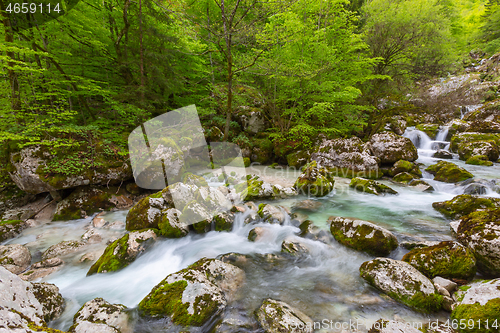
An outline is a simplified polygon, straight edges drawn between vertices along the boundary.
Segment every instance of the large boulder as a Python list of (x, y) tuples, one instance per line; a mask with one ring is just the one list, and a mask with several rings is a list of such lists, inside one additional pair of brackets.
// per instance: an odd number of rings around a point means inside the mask
[(432, 204), (433, 208), (437, 210), (447, 217), (453, 219), (457, 219), (478, 210), (482, 210), (496, 207), (500, 207), (500, 199), (496, 198), (481, 197), (473, 195), (466, 194), (462, 194), (454, 197), (453, 199), (441, 202), (436, 202)]
[(8, 239), (15, 237), (21, 233), (26, 227), (27, 229), (27, 224), (24, 222), (20, 220), (7, 220), (3, 221), (0, 221), (0, 242), (2, 242)]
[(353, 137), (348, 139), (337, 139), (324, 141), (311, 156), (311, 159), (316, 161), (323, 166), (331, 169), (335, 176), (352, 178), (358, 176), (368, 178), (379, 178), (383, 175), (379, 169), (379, 160), (375, 157), (371, 155), (369, 150), (363, 142), (358, 137)]
[(108, 210), (114, 208), (119, 208), (121, 209), (129, 207), (133, 202), (125, 192), (125, 189), (119, 189), (116, 187), (105, 188), (107, 187), (84, 186), (86, 187), (79, 187), (66, 198), (57, 203), (56, 210), (54, 214), (53, 220), (67, 220), (83, 218), (86, 215), (90, 215), (101, 210)]
[(500, 277), (500, 208), (494, 208), (486, 210), (474, 212), (461, 218), (457, 231), (457, 240), (469, 248), (473, 253), (476, 259), (478, 269), (483, 275), (491, 277)]
[(474, 255), (470, 250), (458, 243), (453, 241), (446, 241), (432, 246), (413, 249), (402, 258), (402, 261), (409, 263), (430, 279), (434, 278), (438, 276), (449, 279), (453, 278), (465, 280), (470, 280), (476, 275), (476, 261)]
[(87, 274), (90, 275), (97, 273), (103, 273), (117, 271), (127, 266), (131, 263), (154, 242), (157, 238), (156, 230), (152, 229), (130, 232), (112, 243), (107, 247), (101, 257), (92, 265)]
[[(35, 288), (31, 283), (24, 281), (4, 268), (0, 266), (0, 329), (4, 332), (34, 333), (35, 332), (58, 333), (63, 333), (61, 331), (49, 328), (44, 318), (48, 315), (50, 316), (51, 307), (46, 307), (40, 303), (47, 304), (43, 298), (37, 299), (37, 293), (38, 287)], [(38, 293), (38, 297), (44, 297), (44, 296)]]
[[(53, 191), (85, 185), (112, 185), (117, 184), (132, 177), (132, 170), (125, 157), (112, 153), (104, 153), (96, 154), (89, 159), (91, 163), (81, 166), (86, 170), (80, 170), (77, 174), (73, 174), (69, 168), (68, 171), (54, 171), (52, 164), (52, 159), (65, 157), (69, 160), (70, 158), (77, 159), (81, 162), (81, 157), (75, 156), (73, 151), (65, 151), (65, 147), (54, 148), (50, 146), (40, 145), (32, 145), (10, 154), (10, 162), (13, 167), (13, 171), (9, 174), (18, 187), (24, 191), (35, 194)], [(97, 150), (109, 152), (115, 150), (119, 152), (120, 148), (113, 146), (106, 146), (103, 143)], [(81, 142), (80, 152), (91, 149), (87, 142)]]
[(408, 263), (387, 258), (377, 258), (361, 264), (360, 271), (361, 276), (370, 284), (388, 295), (392, 298), (418, 311), (425, 312), (435, 312), (440, 310), (442, 306), (443, 297), (437, 293), (433, 283), (424, 275)]
[(265, 299), (256, 313), (257, 319), (266, 333), (282, 333), (286, 332), (303, 333), (313, 333), (313, 320), (300, 311), (283, 302), (271, 299)]
[(170, 238), (181, 238), (185, 236), (189, 233), (189, 229), (187, 224), (179, 220), (179, 218), (182, 212), (174, 208), (169, 208), (162, 211), (162, 216), (160, 222), (158, 222), (158, 226), (160, 234), (165, 237)]
[(475, 177), (471, 173), (464, 169), (451, 162), (445, 161), (439, 161), (439, 162), (427, 168), (424, 170), (434, 175), (434, 180), (450, 183), (455, 183), (463, 181)]
[(311, 157), (311, 153), (309, 151), (305, 150), (299, 150), (299, 151), (292, 153), (291, 153), (286, 156), (287, 162), (290, 167), (299, 168), (304, 165), (309, 161)]
[(465, 115), (463, 120), (467, 122), (467, 130), (471, 130), (483, 133), (500, 133), (500, 106), (498, 100), (495, 102), (489, 103), (478, 109)]
[[(498, 148), (500, 145), (500, 134), (488, 133), (469, 132), (465, 132), (454, 135), (451, 139), (450, 144), (450, 149), (452, 152), (459, 153), (461, 149), (466, 152), (474, 149), (474, 145), (469, 148), (465, 148), (469, 145), (473, 143), (478, 142), (488, 143), (497, 148), (497, 155), (498, 153)], [(484, 154), (476, 153), (478, 154), (473, 155), (486, 155)], [(477, 146), (479, 153), (480, 145)]]
[(373, 135), (369, 142), (369, 147), (373, 155), (379, 159), (381, 164), (391, 164), (400, 160), (404, 160), (412, 162), (418, 159), (418, 153), (416, 148), (410, 139), (397, 135), (391, 132), (381, 132)]
[(401, 173), (408, 173), (414, 176), (414, 178), (420, 178), (422, 177), (422, 173), (420, 170), (418, 165), (412, 162), (411, 162), (404, 160), (399, 160), (394, 164), (390, 170), (389, 174), (394, 177), (395, 176)]
[[(499, 332), (500, 320), (500, 279), (479, 281), (462, 288), (454, 296), (459, 300), (451, 314), (451, 319), (459, 324), (458, 331), (462, 333), (495, 333)], [(459, 325), (464, 322), (467, 325)]]
[(90, 301), (86, 302), (74, 316), (74, 322), (70, 329), (70, 332), (77, 333), (92, 333), (96, 332), (103, 333), (133, 333), (133, 328), (130, 324), (131, 319), (126, 307), (121, 304), (111, 304), (101, 298), (97, 298)]
[(335, 239), (340, 243), (346, 246), (375, 255), (383, 256), (387, 255), (398, 247), (398, 242), (395, 236), (389, 231), (370, 222), (340, 217), (331, 217), (327, 220), (330, 224), (330, 230)]
[(202, 326), (222, 312), (226, 306), (228, 301), (234, 299), (234, 294), (244, 281), (244, 272), (235, 266), (215, 259), (202, 259), (187, 268), (168, 276), (156, 286), (152, 290), (139, 304), (140, 314), (147, 317), (157, 318), (170, 317), (174, 324), (185, 326)]
[(1, 265), (11, 272), (15, 274), (19, 274), (27, 269), (31, 263), (31, 255), (29, 249), (25, 246), (18, 244), (11, 244), (9, 245), (0, 245), (0, 265)]
[(464, 142), (458, 145), (458, 152), (460, 159), (466, 161), (476, 156), (486, 156), (487, 159), (494, 162), (498, 160), (499, 154), (499, 150), (497, 145), (495, 141), (491, 140), (487, 141), (482, 141)]
[(325, 168), (320, 166), (316, 161), (312, 161), (312, 162), (308, 164), (303, 172), (297, 179), (294, 186), (298, 193), (304, 194), (308, 196), (322, 197), (328, 194), (333, 190), (334, 186), (334, 178), (332, 174)]
[(63, 312), (65, 304), (64, 300), (62, 296), (59, 291), (59, 289), (56, 285), (49, 283), (42, 282), (40, 283), (32, 283), (32, 290), (34, 295), (38, 299), (42, 306), (43, 318), (47, 323), (59, 317)]
[(388, 186), (383, 184), (376, 181), (357, 177), (351, 179), (349, 186), (359, 191), (377, 195), (390, 194), (395, 194), (399, 193)]

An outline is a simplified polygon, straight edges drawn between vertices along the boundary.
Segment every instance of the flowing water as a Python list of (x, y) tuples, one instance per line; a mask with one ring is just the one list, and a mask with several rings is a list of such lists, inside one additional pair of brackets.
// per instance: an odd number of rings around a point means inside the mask
[[(63, 316), (50, 325), (55, 328), (68, 329), (76, 312), (85, 302), (99, 296), (112, 303), (120, 303), (134, 309), (155, 285), (171, 273), (175, 272), (204, 257), (214, 258), (220, 255), (232, 252), (249, 255), (250, 259), (244, 268), (247, 275), (246, 284), (240, 292), (241, 298), (228, 306), (224, 315), (247, 325), (238, 332), (262, 332), (255, 323), (254, 312), (265, 298), (278, 299), (298, 308), (311, 317), (321, 328), (317, 332), (342, 332), (341, 325), (357, 325), (358, 332), (366, 332), (374, 321), (380, 318), (405, 320), (414, 323), (425, 323), (438, 319), (446, 321), (448, 314), (444, 312), (428, 315), (417, 313), (378, 292), (359, 277), (359, 265), (373, 257), (344, 247), (334, 241), (322, 242), (309, 239), (301, 239), (310, 252), (304, 257), (280, 256), (282, 241), (296, 236), (300, 230), (288, 220), (282, 225), (259, 224), (245, 225), (246, 212), (238, 215), (232, 232), (210, 232), (204, 235), (190, 235), (181, 239), (162, 239), (129, 266), (119, 272), (86, 276), (91, 263), (79, 261), (81, 254), (67, 261), (61, 270), (47, 277), (44, 281), (57, 284), (67, 303)], [(376, 196), (350, 190), (348, 179), (337, 178), (334, 192), (324, 198), (314, 199), (322, 204), (315, 212), (302, 212), (319, 228), (328, 232), (328, 216), (354, 217), (371, 221), (394, 232), (400, 241), (411, 240), (452, 240), (449, 222), (431, 207), (433, 202), (447, 200), (464, 191), (462, 186), (434, 181), (431, 175), (424, 172), (424, 179), (437, 189), (432, 193), (420, 192), (411, 187), (399, 185), (387, 180), (381, 181), (398, 191), (399, 195)], [(91, 218), (81, 220), (54, 222), (26, 230), (21, 236), (8, 242), (26, 244), (34, 254), (34, 261), (39, 259), (41, 251), (62, 240), (79, 239), (91, 222)], [(449, 144), (445, 142), (447, 128), (442, 128), (436, 140), (432, 140), (424, 133), (410, 128), (406, 133), (419, 149), (419, 163), (423, 164), (422, 169), (438, 160), (432, 157), (432, 153), (439, 148), (447, 149)], [(251, 171), (285, 183), (292, 183), (299, 173), (294, 170), (256, 167)], [(470, 166), (455, 158), (453, 162), (467, 169), (480, 178), (497, 179), (500, 169), (498, 164), (492, 167)], [(181, 332), (181, 328), (162, 323), (139, 322), (135, 332)], [(256, 226), (267, 227), (265, 237), (256, 242), (247, 241), (248, 232)], [(117, 238), (125, 232), (123, 224), (120, 229), (98, 229), (105, 238)], [(103, 214), (106, 221), (125, 221), (127, 210)], [(271, 202), (293, 209), (294, 203), (308, 198), (300, 196)], [(400, 247), (389, 256), (399, 260), (406, 251)], [(97, 244), (86, 251), (102, 252), (106, 244)], [(489, 191), (488, 195), (499, 196), (497, 192)]]

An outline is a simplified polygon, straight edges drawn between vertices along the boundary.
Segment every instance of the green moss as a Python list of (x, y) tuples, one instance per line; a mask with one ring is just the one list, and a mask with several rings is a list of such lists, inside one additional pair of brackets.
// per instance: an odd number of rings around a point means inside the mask
[(459, 195), (450, 200), (442, 202), (436, 202), (432, 204), (433, 208), (437, 210), (447, 217), (452, 219), (456, 219), (469, 214), (477, 210), (482, 209), (492, 208), (500, 205), (500, 199), (494, 198), (489, 198), (481, 197), (465, 194)]
[(144, 229), (149, 228), (158, 228), (158, 224), (160, 223), (162, 215), (160, 213), (154, 214), (151, 213), (152, 208), (150, 204), (150, 198), (162, 198), (162, 191), (161, 191), (149, 196), (142, 199), (131, 208), (128, 213), (126, 219), (126, 230), (132, 231)]
[(476, 272), (476, 262), (473, 253), (468, 249), (452, 242), (442, 242), (436, 245), (423, 248), (415, 248), (405, 255), (402, 260), (412, 265), (429, 278), (431, 279), (437, 276), (449, 279), (455, 278), (469, 280), (475, 276)]
[(491, 166), (493, 165), (493, 162), (489, 161), (488, 157), (484, 155), (478, 155), (470, 157), (466, 160), (466, 164), (474, 165)]
[(407, 172), (400, 172), (402, 173), (398, 173), (393, 179), (394, 181), (402, 183), (407, 184), (413, 180), (416, 179), (415, 176)]
[[(488, 301), (485, 305), (480, 305), (479, 303), (473, 304), (461, 304), (456, 307), (451, 314), (451, 320), (457, 320), (460, 324), (460, 320), (464, 320), (467, 324), (465, 328), (459, 327), (458, 331), (462, 333), (498, 333), (500, 328), (500, 298), (496, 298)], [(475, 324), (468, 326), (469, 320)]]
[(182, 183), (183, 182), (184, 184), (195, 185), (201, 187), (207, 187), (208, 185), (207, 181), (203, 177), (195, 175), (191, 173), (186, 173), (183, 177)]
[(249, 167), (251, 165), (251, 161), (250, 158), (246, 157), (243, 158), (244, 165), (245, 167)]
[(494, 141), (496, 144), (496, 146), (500, 146), (500, 134), (492, 133), (460, 133), (462, 134), (454, 135), (451, 139), (450, 150), (458, 154), (459, 145), (463, 143), (468, 143), (478, 141)]
[(312, 195), (317, 197), (321, 197), (326, 195), (330, 193), (333, 189), (334, 183), (334, 178), (332, 174), (327, 169), (318, 167), (317, 162), (313, 161), (306, 165), (305, 169), (295, 182), (294, 186), (299, 193), (303, 193), (307, 195)]
[(222, 213), (213, 217), (213, 219), (215, 231), (220, 231), (218, 232), (225, 231), (231, 231), (233, 227), (234, 216), (232, 216), (226, 213)]
[(188, 234), (187, 230), (186, 230), (182, 228), (173, 226), (166, 213), (166, 211), (162, 211), (162, 216), (160, 222), (158, 223), (158, 227), (161, 235), (167, 238), (181, 238), (187, 235)]
[(108, 245), (103, 254), (91, 267), (88, 272), (87, 276), (97, 273), (109, 272), (113, 272), (123, 268), (129, 265), (133, 261), (127, 254), (128, 242), (129, 238), (129, 234), (127, 234), (112, 243), (113, 244)]
[(376, 181), (357, 177), (352, 179), (349, 185), (350, 187), (362, 192), (365, 192), (371, 194), (380, 195), (385, 193), (392, 194), (396, 194), (398, 192), (389, 187)]
[(466, 179), (473, 178), (473, 175), (466, 170), (460, 167), (453, 163), (445, 161), (440, 161), (436, 164), (432, 165), (425, 169), (428, 172), (435, 175), (435, 180), (450, 183), (455, 183), (466, 180)]

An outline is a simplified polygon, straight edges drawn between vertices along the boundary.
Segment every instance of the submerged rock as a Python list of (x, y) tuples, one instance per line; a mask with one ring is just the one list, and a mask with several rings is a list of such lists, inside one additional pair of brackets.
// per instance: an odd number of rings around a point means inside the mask
[(0, 242), (2, 242), (8, 239), (13, 238), (20, 234), (26, 227), (27, 229), (27, 224), (24, 222), (20, 220), (7, 220), (3, 221), (0, 221)]
[(40, 261), (34, 264), (25, 272), (19, 275), (23, 280), (28, 281), (32, 281), (43, 278), (59, 270), (64, 265), (64, 261), (59, 258), (51, 258)]
[(308, 196), (322, 197), (328, 194), (333, 190), (334, 186), (334, 178), (332, 174), (325, 168), (320, 166), (316, 161), (312, 161), (312, 162), (308, 164), (303, 172), (297, 179), (294, 186), (298, 193), (304, 194)]
[(78, 312), (74, 315), (74, 324), (70, 327), (70, 332), (75, 333), (92, 333), (96, 332), (103, 333), (133, 333), (133, 328), (130, 324), (131, 319), (126, 311), (127, 307), (121, 304), (111, 304), (101, 298), (96, 298), (87, 302), (86, 302)]
[(422, 273), (431, 279), (438, 276), (450, 279), (453, 278), (468, 280), (472, 279), (476, 273), (476, 261), (472, 252), (457, 242), (450, 241), (446, 241), (435, 245), (423, 248), (417, 248), (412, 250), (401, 259), (410, 264), (416, 268)]
[(229, 301), (233, 300), (238, 289), (244, 282), (245, 276), (244, 271), (233, 265), (214, 259), (202, 259), (187, 268), (168, 276), (157, 285), (153, 289), (139, 304), (139, 311), (144, 316), (158, 318), (169, 316), (175, 324), (185, 326), (202, 326), (210, 320), (219, 315), (224, 309)]
[(491, 166), (493, 165), (493, 162), (488, 159), (488, 156), (484, 155), (478, 155), (470, 157), (466, 160), (466, 164), (474, 165)]
[(11, 272), (15, 274), (19, 274), (24, 271), (28, 268), (31, 262), (31, 255), (29, 249), (25, 246), (18, 244), (12, 244), (8, 245), (0, 245), (0, 265), (4, 267)]
[(320, 201), (308, 199), (297, 202), (296, 201), (293, 205), (293, 209), (300, 210), (313, 211), (313, 212), (318, 210), (323, 205), (321, 201)]
[(447, 217), (453, 219), (457, 219), (478, 210), (482, 210), (496, 207), (500, 207), (500, 199), (496, 198), (479, 197), (477, 196), (466, 194), (456, 196), (451, 200), (440, 202), (436, 202), (432, 204), (433, 208), (437, 210)]
[(439, 150), (438, 150), (431, 156), (435, 158), (447, 159), (451, 159), (453, 158), (453, 154), (446, 150), (441, 149)]
[(357, 177), (352, 179), (349, 186), (359, 191), (377, 195), (381, 195), (386, 193), (391, 194), (395, 194), (399, 193), (388, 186), (383, 184), (376, 181)]
[(269, 333), (296, 332), (294, 333), (313, 333), (313, 320), (300, 311), (283, 302), (270, 299), (266, 299), (256, 313), (257, 319), (264, 330)]
[[(451, 314), (451, 319), (460, 322), (466, 322), (465, 328), (460, 328), (460, 332), (467, 333), (497, 333), (500, 323), (500, 279), (486, 281), (479, 281), (463, 287), (455, 296), (459, 300)], [(474, 325), (469, 325), (472, 321)]]
[(462, 217), (457, 230), (457, 237), (458, 241), (469, 248), (473, 253), (476, 259), (478, 270), (484, 275), (490, 277), (500, 277), (500, 208), (494, 208), (483, 211), (477, 211)]
[(331, 217), (327, 220), (330, 224), (330, 230), (335, 239), (340, 243), (349, 247), (372, 254), (382, 256), (387, 255), (398, 247), (398, 242), (395, 236), (389, 231), (370, 222), (340, 217)]
[(384, 292), (394, 299), (418, 311), (425, 312), (434, 312), (438, 311), (442, 308), (443, 296), (439, 295), (436, 290), (433, 283), (424, 275), (408, 263), (387, 258), (378, 258), (363, 263), (360, 268), (361, 277), (365, 279), (368, 283)]
[(369, 142), (370, 149), (374, 156), (378, 158), (381, 164), (394, 163), (400, 160), (415, 161), (418, 157), (418, 153), (416, 148), (413, 144), (410, 139), (397, 135), (391, 132), (381, 132), (373, 135)]
[(127, 234), (115, 241), (107, 247), (101, 257), (92, 265), (87, 274), (90, 275), (97, 273), (103, 273), (117, 271), (129, 265), (157, 239), (156, 230), (150, 229), (149, 230), (137, 231)]
[(375, 157), (371, 155), (369, 150), (363, 142), (357, 137), (353, 137), (348, 139), (337, 139), (324, 141), (311, 156), (311, 159), (316, 161), (321, 165), (330, 169), (336, 176), (352, 178), (358, 176), (377, 179), (381, 177), (382, 173), (379, 169), (379, 160)]
[(43, 283), (32, 283), (34, 296), (38, 299), (42, 306), (43, 314), (45, 322), (51, 321), (59, 317), (63, 312), (65, 303), (63, 298), (59, 291), (59, 289), (56, 285), (49, 283), (41, 282)]
[(474, 176), (466, 170), (460, 167), (453, 163), (445, 161), (440, 161), (436, 164), (432, 165), (424, 170), (434, 175), (434, 180), (450, 183), (455, 183), (463, 181), (470, 178), (473, 178)]
[(86, 247), (86, 243), (79, 241), (63, 241), (59, 243), (51, 246), (43, 252), (42, 256), (42, 260), (59, 257), (65, 256), (82, 250)]

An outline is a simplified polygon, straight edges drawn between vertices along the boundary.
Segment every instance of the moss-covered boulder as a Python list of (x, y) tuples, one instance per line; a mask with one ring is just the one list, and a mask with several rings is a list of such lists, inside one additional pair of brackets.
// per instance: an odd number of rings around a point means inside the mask
[[(471, 130), (483, 133), (500, 133), (500, 103), (498, 99), (490, 103), (486, 103), (485, 105), (478, 109), (465, 115), (463, 120), (466, 121), (468, 129), (467, 130), (471, 131)], [(497, 68), (493, 67), (493, 71), (498, 71), (498, 65)], [(494, 94), (494, 90), (490, 90), (489, 92)], [(493, 60), (494, 62), (498, 60)]]
[(131, 324), (132, 319), (126, 306), (119, 304), (112, 304), (101, 298), (96, 298), (87, 302), (86, 302), (74, 316), (74, 322), (70, 329), (70, 332), (75, 333), (104, 332), (115, 333), (129, 333), (133, 332), (133, 328)]
[(185, 236), (189, 233), (189, 228), (187, 224), (180, 221), (179, 218), (182, 213), (178, 210), (174, 208), (169, 208), (161, 212), (161, 219), (158, 225), (159, 233), (163, 236), (169, 238), (181, 238)]
[(196, 175), (191, 173), (186, 173), (184, 176), (183, 174), (182, 183), (189, 185), (195, 185), (199, 187), (206, 186), (208, 186), (208, 184), (206, 180), (201, 176)]
[(487, 160), (493, 161), (497, 161), (499, 156), (499, 150), (496, 142), (492, 140), (483, 140), (479, 141), (465, 142), (459, 144), (458, 149), (458, 153), (461, 160), (467, 160), (475, 156), (486, 156)]
[(10, 154), (10, 162), (13, 168), (10, 176), (19, 188), (26, 192), (35, 194), (53, 191), (85, 185), (117, 185), (121, 182), (132, 178), (132, 170), (126, 157), (119, 153), (122, 149), (112, 143), (106, 143), (98, 139), (91, 143), (84, 140), (75, 143), (78, 148), (63, 145), (56, 148), (48, 145), (32, 145)]
[(269, 139), (265, 138), (266, 139), (257, 139), (252, 142), (252, 151), (250, 156), (251, 162), (256, 162), (262, 164), (269, 162), (273, 157), (274, 145)]
[(27, 229), (27, 224), (24, 222), (20, 220), (3, 220), (5, 221), (0, 221), (0, 242), (2, 242), (8, 239), (15, 237), (21, 233), (26, 227)]
[(265, 299), (261, 306), (256, 312), (257, 319), (263, 330), (267, 333), (282, 333), (286, 332), (303, 333), (313, 333), (313, 326), (314, 322), (309, 317), (299, 310), (294, 308), (283, 302), (271, 299)]
[(361, 277), (370, 284), (388, 295), (392, 298), (418, 311), (427, 313), (434, 312), (441, 310), (442, 306), (443, 297), (437, 293), (433, 283), (424, 275), (415, 268), (406, 262), (385, 258), (377, 258), (366, 262), (361, 265), (360, 270)]
[(235, 187), (236, 192), (246, 201), (258, 200), (263, 199), (276, 199), (285, 198), (291, 196), (297, 195), (295, 188), (283, 187), (278, 184), (274, 185), (267, 182), (263, 180), (259, 177), (255, 175), (247, 175), (247, 183), (238, 183)]
[(298, 193), (303, 194), (309, 196), (321, 197), (327, 195), (333, 190), (334, 186), (334, 178), (332, 174), (325, 168), (319, 165), (316, 161), (311, 161), (305, 168), (303, 172), (297, 179), (294, 186)]
[(409, 184), (409, 183), (417, 178), (416, 176), (410, 173), (406, 172), (402, 172), (400, 173), (399, 173), (393, 177), (393, 181), (405, 184)]
[(264, 222), (273, 223), (277, 223), (282, 224), (285, 220), (287, 214), (285, 210), (284, 210), (282, 206), (275, 206), (268, 204), (263, 203), (259, 205), (258, 209), (257, 214)]
[(79, 187), (66, 198), (58, 202), (53, 219), (54, 221), (65, 220), (79, 219), (102, 210), (108, 210), (114, 208), (126, 208), (127, 206), (132, 204), (132, 200), (123, 188), (111, 187), (82, 186), (84, 187)]
[(365, 143), (356, 137), (346, 139), (325, 140), (319, 147), (315, 148), (314, 152), (311, 156), (311, 160), (317, 161), (321, 165), (329, 169), (334, 175), (346, 178), (361, 177), (375, 179), (382, 177), (382, 173), (379, 169), (379, 159), (373, 156)]
[(500, 208), (493, 208), (487, 210), (474, 212), (461, 218), (457, 231), (457, 237), (458, 241), (469, 248), (473, 253), (476, 259), (478, 271), (486, 277), (500, 277)]
[(196, 200), (193, 200), (185, 206), (182, 212), (182, 216), (183, 220), (189, 222), (196, 233), (205, 233), (211, 230), (212, 216), (208, 210)]
[(162, 219), (162, 211), (165, 211), (170, 208), (173, 208), (173, 204), (164, 200), (162, 196), (162, 192), (158, 192), (142, 199), (131, 208), (128, 213), (126, 219), (126, 229), (130, 231), (139, 230), (149, 228), (159, 228), (158, 226)]
[(233, 298), (230, 291), (236, 291), (244, 281), (244, 272), (235, 266), (215, 259), (202, 259), (187, 268), (168, 276), (156, 286), (152, 290), (139, 304), (139, 311), (142, 316), (157, 318), (170, 317), (174, 324), (185, 326), (202, 326), (220, 314), (226, 306), (229, 299)]
[(311, 157), (311, 153), (309, 151), (305, 150), (301, 150), (293, 153), (291, 153), (286, 156), (287, 162), (290, 167), (299, 168), (304, 165), (309, 161)]
[(235, 219), (235, 212), (233, 211), (228, 211), (220, 213), (212, 218), (212, 219), (214, 226), (215, 231), (231, 231), (233, 228), (234, 223)]
[(435, 139), (437, 134), (439, 130), (440, 125), (438, 124), (420, 124), (416, 126), (416, 130), (417, 129), (427, 134), (431, 139)]
[(459, 300), (451, 314), (451, 319), (459, 323), (465, 322), (467, 325), (458, 325), (458, 331), (462, 333), (495, 333), (499, 332), (500, 320), (500, 279), (479, 281), (463, 287), (454, 296)]
[(488, 159), (488, 156), (484, 155), (477, 155), (471, 157), (466, 160), (466, 164), (475, 165), (488, 166), (492, 166), (493, 164), (493, 162)]
[(377, 195), (390, 194), (395, 194), (399, 193), (388, 186), (383, 184), (376, 181), (357, 177), (352, 179), (349, 185), (350, 187), (355, 189), (359, 191)]
[(49, 283), (42, 282), (40, 283), (32, 283), (33, 289), (32, 288), (33, 293), (42, 306), (43, 318), (47, 323), (59, 317), (63, 312), (65, 303), (64, 299), (60, 293), (59, 289), (56, 285)]
[(381, 164), (395, 163), (400, 160), (415, 161), (418, 157), (418, 153), (416, 148), (410, 139), (397, 135), (391, 132), (383, 132), (375, 134), (370, 138), (369, 147), (373, 155), (379, 159)]
[(435, 190), (434, 187), (427, 182), (420, 179), (414, 179), (409, 182), (408, 185), (422, 192), (432, 192)]
[(422, 174), (417, 164), (404, 160), (399, 160), (394, 164), (390, 170), (389, 174), (392, 176), (395, 176), (400, 173), (405, 172), (414, 175), (414, 178), (421, 178)]
[[(475, 142), (488, 142), (492, 144), (498, 148), (500, 145), (500, 134), (492, 133), (465, 132), (454, 135), (451, 139), (450, 145), (450, 149), (452, 152), (459, 153), (460, 147), (467, 147), (468, 144)], [(474, 154), (477, 155), (485, 155), (483, 154)]]
[(157, 231), (152, 229), (147, 230), (130, 232), (119, 239), (108, 245), (101, 257), (93, 264), (87, 273), (88, 276), (97, 273), (104, 273), (117, 271), (129, 265), (143, 252), (157, 240)]
[(15, 274), (19, 274), (28, 268), (31, 262), (32, 257), (29, 249), (25, 246), (18, 244), (9, 244), (7, 245), (0, 245), (0, 265), (4, 267), (11, 272)]
[(432, 279), (437, 276), (449, 279), (456, 278), (456, 279), (469, 280), (475, 276), (476, 272), (476, 261), (474, 255), (470, 250), (458, 243), (453, 241), (446, 241), (432, 246), (413, 249), (402, 258), (402, 260), (412, 265), (429, 278)]
[(424, 170), (434, 175), (434, 180), (450, 183), (455, 183), (463, 181), (470, 178), (475, 177), (471, 173), (464, 169), (451, 162), (445, 161), (439, 161), (439, 162), (427, 168)]
[(432, 204), (433, 208), (437, 210), (447, 217), (453, 219), (457, 219), (478, 210), (482, 210), (496, 207), (500, 207), (500, 199), (496, 198), (482, 197), (473, 195), (464, 194), (453, 197), (453, 199), (441, 202), (436, 202)]
[(398, 242), (395, 236), (389, 231), (370, 222), (340, 217), (331, 217), (327, 220), (330, 224), (330, 230), (335, 239), (340, 243), (351, 248), (369, 253), (374, 255), (383, 256), (387, 255), (398, 247)]

